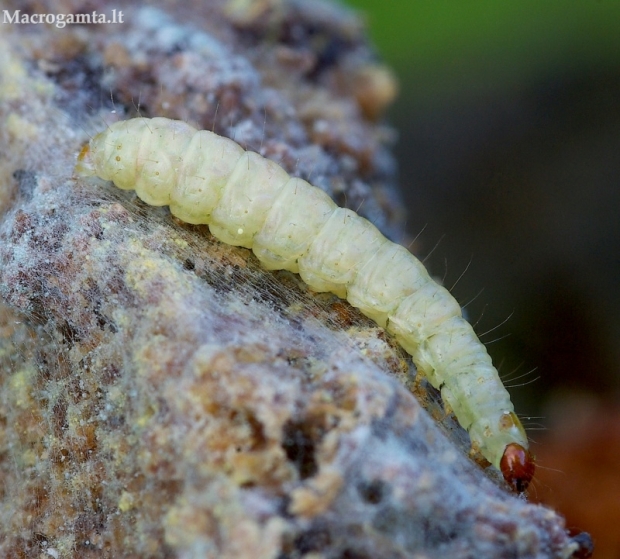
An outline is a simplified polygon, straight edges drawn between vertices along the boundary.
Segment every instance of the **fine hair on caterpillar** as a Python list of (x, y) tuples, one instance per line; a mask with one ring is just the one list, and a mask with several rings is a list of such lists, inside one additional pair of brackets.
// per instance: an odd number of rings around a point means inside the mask
[(82, 148), (75, 174), (111, 180), (120, 189), (133, 190), (147, 204), (170, 207), (171, 214), (191, 224), (208, 224), (213, 236), (226, 243), (251, 249), (265, 269), (296, 272), (314, 291), (335, 293), (392, 334), (398, 342), (412, 357), (417, 369), (441, 392), (443, 401), (470, 435), (472, 446), (501, 471), (508, 484), (517, 492), (525, 491), (534, 474), (534, 460), (528, 450), (528, 438), (486, 350), (449, 291), (432, 280), (423, 264), (403, 247), (386, 239), (375, 226), (349, 209), (338, 207), (325, 192), (301, 179), (292, 177), (276, 163), (210, 131), (198, 131), (184, 122), (161, 118), (136, 118), (112, 124)]

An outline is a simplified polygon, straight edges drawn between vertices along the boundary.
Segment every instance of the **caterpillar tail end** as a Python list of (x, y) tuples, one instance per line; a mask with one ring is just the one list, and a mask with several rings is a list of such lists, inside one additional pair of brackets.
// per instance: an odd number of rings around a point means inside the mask
[(511, 443), (506, 446), (500, 462), (500, 469), (505, 480), (512, 489), (519, 493), (523, 493), (527, 488), (533, 478), (535, 470), (535, 464), (534, 459), (530, 452), (522, 446), (516, 443)]
[(93, 162), (89, 142), (83, 146), (80, 152), (77, 159), (77, 163), (74, 169), (74, 176), (95, 176), (95, 168)]

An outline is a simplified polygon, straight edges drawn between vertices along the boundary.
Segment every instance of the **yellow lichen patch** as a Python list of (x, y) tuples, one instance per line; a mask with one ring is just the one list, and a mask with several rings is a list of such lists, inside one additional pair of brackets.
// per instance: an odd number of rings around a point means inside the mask
[(182, 249), (185, 249), (189, 247), (189, 243), (185, 240), (178, 237), (174, 237), (173, 240), (173, 241), (176, 245)]
[[(164, 259), (155, 257), (148, 249), (138, 242), (131, 242), (127, 256), (125, 271), (125, 281), (130, 288), (134, 289), (138, 296), (148, 300), (158, 299), (163, 293), (157, 287), (161, 285), (176, 284), (179, 292), (188, 290), (190, 279)], [(168, 292), (171, 297), (175, 297), (174, 293)]]
[(54, 87), (51, 83), (46, 80), (34, 78), (28, 75), (28, 71), (25, 66), (21, 63), (22, 57), (16, 55), (7, 40), (0, 36), (0, 101), (10, 101), (23, 99), (25, 92), (34, 93), (42, 97), (47, 97), (53, 93)]
[(40, 457), (37, 451), (33, 449), (27, 449), (21, 454), (20, 461), (16, 465), (21, 468), (28, 467), (32, 467), (36, 465), (39, 461)]
[(142, 258), (130, 262), (125, 274), (125, 278), (128, 285), (138, 291), (140, 295), (147, 296), (150, 280), (156, 279), (158, 275), (160, 262), (159, 259)]
[(12, 52), (8, 41), (0, 36), (0, 100), (11, 100), (18, 99), (22, 94), (21, 84), (27, 80), (27, 72), (23, 65), (19, 62), (20, 58), (12, 56)]
[(31, 392), (33, 384), (33, 378), (37, 373), (31, 369), (21, 369), (13, 374), (9, 382), (9, 386), (11, 393), (12, 404), (17, 407), (22, 408), (28, 408), (33, 404), (32, 399)]
[(135, 426), (140, 429), (144, 428), (150, 423), (157, 412), (154, 407), (149, 406), (145, 409), (143, 414), (141, 416), (137, 417), (135, 422)]
[(37, 126), (23, 118), (23, 117), (15, 113), (11, 113), (8, 117), (4, 125), (6, 130), (15, 140), (22, 141), (27, 141), (35, 139), (39, 132)]
[(126, 491), (121, 494), (118, 504), (118, 509), (122, 512), (126, 512), (134, 508), (135, 504), (135, 499), (134, 495)]

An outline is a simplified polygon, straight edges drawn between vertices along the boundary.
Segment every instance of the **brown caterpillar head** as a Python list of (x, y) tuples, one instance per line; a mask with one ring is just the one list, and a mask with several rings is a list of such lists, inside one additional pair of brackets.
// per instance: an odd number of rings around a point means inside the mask
[(506, 482), (517, 492), (521, 493), (526, 490), (534, 475), (535, 469), (534, 458), (528, 450), (516, 443), (510, 443), (505, 449), (500, 462), (500, 468)]

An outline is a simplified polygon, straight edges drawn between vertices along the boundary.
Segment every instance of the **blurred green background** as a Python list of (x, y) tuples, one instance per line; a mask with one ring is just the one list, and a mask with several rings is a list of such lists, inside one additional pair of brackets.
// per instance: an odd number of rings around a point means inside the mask
[(541, 80), (558, 79), (596, 68), (600, 71), (616, 71), (620, 57), (620, 2), (608, 0), (464, 0), (348, 0), (348, 4), (360, 9), (366, 18), (370, 33), (381, 54), (395, 69), (403, 81), (405, 98), (410, 102), (438, 104), (478, 93), (504, 95), (511, 89)]
[[(595, 515), (617, 518), (620, 513), (620, 494), (613, 495), (609, 511), (603, 512), (603, 496), (613, 491), (608, 482), (579, 496), (578, 488), (595, 481), (605, 467), (619, 480), (620, 448), (609, 450), (611, 434), (602, 419), (620, 411), (620, 0), (348, 0), (365, 14), (371, 35), (382, 57), (397, 72), (402, 92), (387, 118), (400, 132), (396, 150), (400, 168), (400, 182), (407, 207), (409, 234), (418, 237), (416, 253), (422, 257), (432, 251), (425, 264), (450, 287), (458, 280), (454, 293), (462, 304), (474, 299), (467, 307), (469, 317), (482, 337), (503, 374), (517, 377), (535, 368), (534, 374), (505, 382), (510, 388), (518, 413), (542, 417), (525, 423), (550, 427), (546, 432), (530, 431), (541, 463), (558, 469), (535, 490), (542, 494), (554, 482), (552, 500), (561, 501), (562, 487), (574, 492), (572, 514), (579, 526), (597, 533), (600, 557), (620, 557), (620, 538), (596, 526)], [(556, 458), (572, 444), (578, 453), (556, 464), (545, 453), (545, 444)], [(569, 472), (572, 465), (583, 459), (591, 462), (584, 474)], [(601, 437), (601, 448), (588, 448), (579, 434), (581, 426), (586, 440)], [(587, 516), (588, 500), (598, 510)]]
[(379, 53), (397, 73), (401, 86), (400, 96), (387, 118), (399, 128), (400, 138), (396, 149), (400, 161), (401, 184), (409, 212), (408, 231), (414, 236), (421, 232), (418, 254), (423, 256), (441, 241), (427, 261), (432, 271), (450, 287), (472, 261), (454, 291), (463, 304), (485, 289), (467, 308), (472, 321), (478, 321), (479, 333), (498, 326), (485, 340), (508, 336), (489, 346), (507, 375), (517, 366), (520, 375), (535, 367), (540, 380), (513, 392), (521, 408), (539, 416), (551, 389), (585, 390), (617, 399), (620, 394), (620, 101), (620, 1), (458, 0), (349, 0), (364, 13)]

